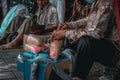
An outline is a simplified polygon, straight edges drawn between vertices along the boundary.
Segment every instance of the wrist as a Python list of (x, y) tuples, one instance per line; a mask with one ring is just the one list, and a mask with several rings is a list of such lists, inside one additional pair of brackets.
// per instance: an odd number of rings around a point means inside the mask
[(66, 36), (65, 35), (67, 30), (62, 31), (64, 32), (64, 33), (63, 37), (66, 38)]

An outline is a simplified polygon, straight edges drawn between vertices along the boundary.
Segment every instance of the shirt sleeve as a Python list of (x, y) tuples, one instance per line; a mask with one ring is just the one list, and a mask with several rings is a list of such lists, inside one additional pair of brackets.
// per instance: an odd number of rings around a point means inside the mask
[(69, 27), (70, 28), (75, 28), (73, 29), (77, 28), (76, 29), (81, 27), (82, 26), (86, 26), (87, 24), (88, 17), (75, 21), (71, 22), (67, 22), (67, 24)]

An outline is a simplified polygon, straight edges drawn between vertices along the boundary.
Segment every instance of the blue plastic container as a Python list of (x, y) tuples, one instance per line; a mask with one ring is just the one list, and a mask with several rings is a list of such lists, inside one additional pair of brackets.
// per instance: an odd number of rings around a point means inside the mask
[[(20, 58), (22, 57), (18, 55), (18, 59), (19, 58), (23, 60), (21, 61), (22, 60), (18, 61), (17, 66), (18, 66), (18, 70), (23, 72), (24, 76), (24, 80), (30, 80), (30, 73), (31, 69), (30, 66), (34, 58), (35, 59), (38, 55), (28, 52), (24, 52), (23, 55), (26, 55), (32, 57), (29, 59)], [(40, 69), (39, 71), (38, 80), (46, 80), (46, 67), (49, 65), (45, 63), (40, 62), (42, 63), (39, 63), (39, 68), (40, 66), (39, 70)], [(58, 62), (62, 62), (70, 59), (66, 58), (68, 57), (62, 56), (64, 57), (59, 57), (58, 59), (54, 61), (55, 63)], [(39, 56), (44, 57), (49, 57), (48, 53), (44, 52), (46, 53), (43, 52), (42, 54), (41, 52)]]

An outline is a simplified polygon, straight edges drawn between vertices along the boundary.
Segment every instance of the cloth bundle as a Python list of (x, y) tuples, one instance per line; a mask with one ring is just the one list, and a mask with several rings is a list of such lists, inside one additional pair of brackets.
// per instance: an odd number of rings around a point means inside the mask
[(23, 47), (25, 51), (31, 52), (37, 54), (35, 53), (40, 53), (38, 52), (43, 51), (49, 49), (49, 44), (50, 46), (49, 41), (49, 37), (51, 36), (47, 35), (42, 36), (44, 35), (38, 35), (31, 34), (27, 35), (24, 35), (23, 43)]

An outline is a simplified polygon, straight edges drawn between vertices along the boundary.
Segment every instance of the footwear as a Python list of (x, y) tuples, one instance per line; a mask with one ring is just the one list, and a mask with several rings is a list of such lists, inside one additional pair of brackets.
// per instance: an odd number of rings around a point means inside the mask
[(0, 44), (0, 49), (9, 49), (7, 48), (11, 49), (14, 48), (18, 48), (19, 46), (20, 41), (22, 41), (22, 34), (18, 34), (16, 38), (14, 40), (7, 44), (1, 45)]
[(4, 33), (3, 36), (0, 37), (0, 45), (3, 44), (7, 43), (6, 42), (6, 40), (10, 33)]

